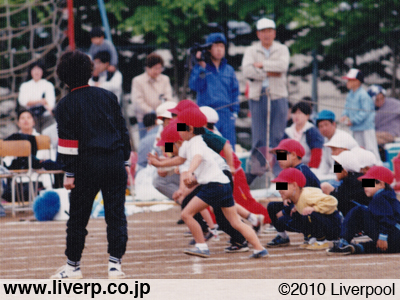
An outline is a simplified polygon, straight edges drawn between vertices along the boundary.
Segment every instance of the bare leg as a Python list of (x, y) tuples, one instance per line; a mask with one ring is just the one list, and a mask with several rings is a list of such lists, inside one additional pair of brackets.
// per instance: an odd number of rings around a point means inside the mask
[(239, 204), (235, 203), (235, 204), (237, 211), (238, 215), (243, 218), (246, 219), (249, 217), (250, 213), (250, 211), (249, 211)]
[(182, 219), (189, 228), (191, 232), (196, 243), (205, 243), (203, 232), (198, 222), (194, 219), (194, 215), (199, 212), (207, 208), (208, 204), (201, 200), (199, 197), (195, 196), (188, 204), (183, 210), (181, 213), (181, 217)]
[(256, 234), (252, 228), (246, 224), (241, 221), (238, 214), (237, 215), (236, 207), (234, 206), (232, 207), (223, 207), (222, 210), (226, 218), (230, 223), (232, 227), (239, 231), (245, 238), (253, 247), (256, 250), (263, 250), (264, 248), (261, 244)]
[(209, 209), (205, 209), (200, 212), (200, 213), (203, 218), (207, 224), (209, 228), (209, 229), (213, 229), (214, 227), (214, 223), (210, 213), (208, 210)]

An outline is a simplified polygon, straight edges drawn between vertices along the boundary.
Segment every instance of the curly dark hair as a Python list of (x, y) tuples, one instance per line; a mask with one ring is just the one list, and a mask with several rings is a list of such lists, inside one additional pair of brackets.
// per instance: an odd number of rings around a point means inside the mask
[(60, 80), (69, 86), (70, 90), (71, 89), (88, 84), (88, 80), (91, 78), (93, 69), (93, 63), (89, 56), (79, 51), (68, 51), (62, 55), (58, 63), (56, 72)]

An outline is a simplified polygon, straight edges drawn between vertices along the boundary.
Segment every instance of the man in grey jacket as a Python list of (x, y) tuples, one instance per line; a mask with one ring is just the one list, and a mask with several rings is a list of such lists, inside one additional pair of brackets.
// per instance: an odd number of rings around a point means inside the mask
[[(260, 41), (246, 49), (242, 63), (242, 68), (244, 76), (247, 80), (247, 88), (249, 103), (252, 119), (252, 149), (268, 146), (271, 147), (276, 147), (283, 136), (286, 123), (288, 107), (287, 73), (289, 65), (290, 54), (287, 46), (275, 41), (276, 33), (276, 26), (274, 21), (266, 18), (262, 18), (256, 23), (257, 31), (257, 36)], [(267, 116), (267, 105), (268, 97), (270, 97), (271, 103), (269, 146), (266, 142)]]

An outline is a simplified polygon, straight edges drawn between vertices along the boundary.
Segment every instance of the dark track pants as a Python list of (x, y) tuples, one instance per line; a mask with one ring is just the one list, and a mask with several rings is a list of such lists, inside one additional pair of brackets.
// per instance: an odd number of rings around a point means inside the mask
[(127, 223), (125, 213), (125, 194), (127, 179), (122, 150), (118, 150), (113, 153), (91, 155), (80, 160), (80, 167), (78, 171), (75, 175), (75, 188), (71, 190), (70, 199), (70, 217), (67, 223), (67, 247), (65, 253), (68, 259), (72, 261), (80, 261), (85, 242), (85, 238), (88, 232), (86, 229), (90, 216), (94, 199), (97, 193), (101, 190), (103, 197), (105, 213), (105, 220), (107, 225), (108, 252), (112, 257), (120, 258), (124, 255), (128, 238), (127, 229)]

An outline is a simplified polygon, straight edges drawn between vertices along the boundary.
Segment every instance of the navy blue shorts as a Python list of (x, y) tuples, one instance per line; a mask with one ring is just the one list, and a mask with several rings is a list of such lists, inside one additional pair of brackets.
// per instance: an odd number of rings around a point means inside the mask
[(212, 207), (218, 207), (216, 208), (227, 207), (231, 207), (235, 205), (234, 200), (232, 194), (232, 189), (229, 183), (225, 184), (213, 182), (206, 184), (201, 186), (200, 190), (196, 196), (206, 203)]

